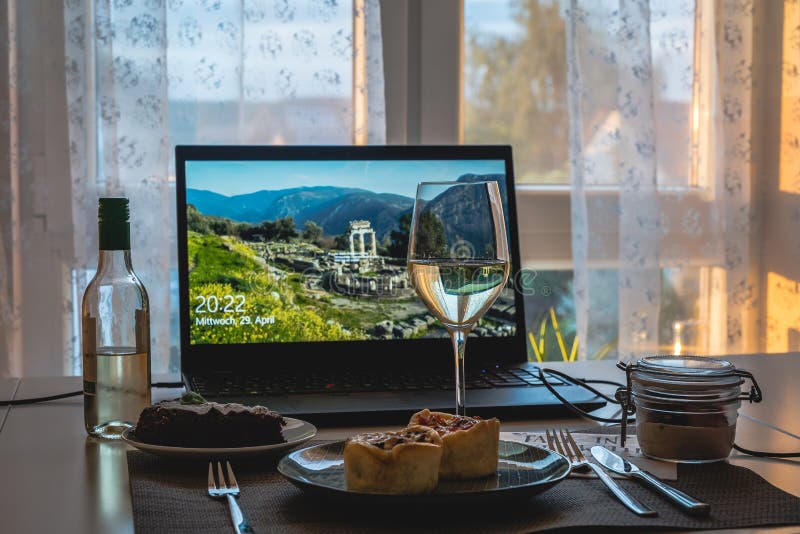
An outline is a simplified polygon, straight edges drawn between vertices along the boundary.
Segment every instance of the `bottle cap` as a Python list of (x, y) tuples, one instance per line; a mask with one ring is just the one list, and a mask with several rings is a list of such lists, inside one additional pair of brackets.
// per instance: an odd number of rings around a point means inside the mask
[(106, 197), (99, 199), (98, 219), (100, 224), (107, 222), (129, 222), (129, 199), (124, 197)]
[(99, 245), (101, 250), (130, 250), (130, 242), (129, 205), (129, 199), (124, 197), (108, 197), (99, 199), (98, 219), (99, 229)]

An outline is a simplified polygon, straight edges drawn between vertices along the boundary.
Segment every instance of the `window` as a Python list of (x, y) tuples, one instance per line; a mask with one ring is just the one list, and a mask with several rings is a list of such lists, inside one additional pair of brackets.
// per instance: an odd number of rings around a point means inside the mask
[[(574, 356), (575, 323), (572, 290), (567, 89), (566, 10), (569, 3), (563, 0), (463, 0), (463, 141), (469, 143), (511, 143), (514, 149), (521, 244), (524, 265), (535, 273), (525, 303), (530, 338), (529, 356), (539, 359), (567, 359)], [(661, 211), (676, 215), (674, 223), (684, 224), (689, 235), (693, 227), (710, 223), (711, 207), (703, 198), (708, 194), (709, 176), (699, 175), (693, 145), (699, 135), (700, 82), (695, 76), (695, 64), (703, 59), (697, 49), (695, 3), (651, 2), (651, 45), (656, 77), (654, 101), (657, 124), (657, 172)], [(615, 70), (607, 68), (598, 56), (581, 75), (592, 91), (591, 108), (583, 110), (590, 123), (584, 124), (585, 148), (601, 171), (592, 174), (588, 205), (593, 221), (602, 223), (592, 234), (605, 244), (606, 253), (595, 256), (589, 282), (593, 290), (591, 308), (605, 311), (592, 316), (586, 341), (588, 358), (616, 357), (617, 309), (617, 218), (612, 216), (619, 209), (616, 191), (619, 162), (615, 158), (615, 132), (619, 125)], [(709, 259), (711, 251), (690, 248), (679, 250), (674, 247), (663, 255), (672, 261), (662, 265), (659, 334), (663, 351), (709, 351), (710, 276)], [(618, 6), (616, 2), (583, 2), (591, 45), (585, 48), (598, 55), (614, 53), (604, 41), (609, 29), (601, 26)], [(609, 287), (607, 294), (598, 288)]]
[(192, 3), (187, 2), (167, 11), (170, 135), (173, 143), (223, 142), (289, 144), (348, 144), (353, 142), (353, 1), (348, 0), (337, 3), (316, 3), (310, 6), (300, 2), (276, 4), (269, 10), (255, 4), (224, 3), (217, 9), (199, 9)]
[[(366, 26), (363, 0), (346, 0), (339, 2), (168, 2), (153, 10), (142, 4), (89, 2), (68, 15), (75, 18), (69, 27), (68, 46), (76, 47), (78, 36), (86, 35), (86, 63), (95, 84), (87, 83), (87, 101), (97, 104), (86, 116), (88, 176), (97, 178), (86, 196), (91, 197), (107, 189), (106, 175), (137, 201), (162, 208), (155, 213), (161, 221), (175, 221), (173, 146), (180, 144), (345, 144), (364, 141), (368, 116), (363, 92), (356, 89), (358, 83), (365, 85)], [(169, 260), (142, 265), (153, 257), (134, 256), (134, 263), (151, 293), (154, 372), (179, 370), (179, 346), (177, 272), (177, 248), (173, 228), (158, 240), (162, 253), (171, 255)], [(94, 272), (92, 263), (88, 268), (74, 269), (71, 276), (72, 338), (80, 340), (80, 295)], [(170, 165), (166, 182), (164, 168), (151, 165), (146, 174), (135, 158), (144, 158), (143, 138), (160, 138), (160, 147), (148, 146)], [(80, 373), (80, 343), (74, 343), (64, 369), (71, 374)], [(117, 129), (135, 139), (117, 143)], [(124, 169), (118, 170), (115, 151), (119, 150)], [(152, 132), (137, 131), (143, 122)], [(96, 21), (86, 28), (84, 20)], [(114, 167), (105, 172), (106, 161)]]
[(569, 130), (566, 91), (566, 47), (565, 25), (560, 2), (524, 2), (481, 0), (466, 0), (464, 4), (464, 109), (463, 138), (465, 143), (488, 143), (511, 144), (514, 148), (516, 181), (520, 184), (569, 184), (568, 155), (568, 140)]

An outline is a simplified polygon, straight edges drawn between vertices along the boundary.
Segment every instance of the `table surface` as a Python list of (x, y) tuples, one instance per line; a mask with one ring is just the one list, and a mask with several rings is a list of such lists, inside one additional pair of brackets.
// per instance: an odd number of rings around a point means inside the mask
[[(133, 528), (126, 455), (127, 445), (120, 442), (106, 442), (87, 437), (83, 427), (83, 402), (81, 396), (40, 404), (0, 408), (0, 471), (3, 481), (0, 485), (0, 515), (3, 532), (132, 532)], [(765, 395), (761, 404), (742, 404), (736, 439), (738, 445), (755, 450), (784, 451), (800, 451), (800, 389), (796, 382), (800, 374), (800, 354), (754, 355), (730, 357), (737, 367), (748, 369), (755, 375)], [(729, 459), (730, 463), (747, 467), (785, 491), (800, 496), (800, 461), (757, 458), (734, 453)], [(37, 397), (80, 389), (80, 377), (23, 378), (0, 378), (0, 399)], [(546, 364), (549, 368), (559, 369), (577, 377), (621, 380), (625, 377), (614, 366), (613, 361)], [(585, 428), (593, 423), (577, 419), (516, 421), (503, 423), (502, 431), (538, 431), (555, 425), (571, 428)], [(319, 431), (319, 439), (343, 439), (365, 428), (326, 428)], [(767, 529), (738, 529), (743, 533), (766, 532), (797, 533), (799, 526)], [(181, 390), (154, 390), (154, 400), (177, 397)]]

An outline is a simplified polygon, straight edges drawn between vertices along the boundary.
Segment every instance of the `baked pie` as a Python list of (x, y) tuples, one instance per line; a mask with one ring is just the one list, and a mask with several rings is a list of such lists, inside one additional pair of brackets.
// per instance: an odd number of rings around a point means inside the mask
[(432, 491), (438, 484), (440, 462), (442, 457), (442, 438), (433, 429), (417, 425), (413, 425), (399, 431), (368, 433), (356, 435), (347, 440), (344, 451), (344, 466), (348, 490), (377, 493), (414, 494)]
[(440, 477), (444, 479), (466, 479), (482, 477), (496, 473), (497, 469), (499, 441), (500, 423), (497, 418), (485, 420), (478, 417), (460, 416), (425, 409), (411, 416), (410, 425), (421, 425), (435, 429), (443, 441), (443, 453), (439, 471)]

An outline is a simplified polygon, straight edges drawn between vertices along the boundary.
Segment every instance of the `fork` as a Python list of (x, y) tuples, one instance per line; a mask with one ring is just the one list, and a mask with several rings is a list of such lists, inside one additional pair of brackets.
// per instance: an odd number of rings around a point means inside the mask
[(235, 531), (239, 534), (253, 534), (255, 532), (245, 518), (235, 498), (239, 495), (239, 487), (229, 462), (226, 461), (228, 480), (227, 485), (223, 472), (221, 462), (217, 462), (217, 469), (219, 481), (218, 486), (214, 477), (213, 462), (209, 462), (208, 477), (208, 492), (211, 497), (216, 498), (226, 497), (229, 505), (231, 517)]
[(579, 471), (585, 471), (591, 469), (614, 495), (628, 508), (638, 515), (646, 517), (654, 517), (658, 515), (656, 511), (639, 501), (629, 494), (615, 481), (598, 466), (588, 461), (582, 452), (569, 431), (558, 430), (560, 438), (555, 429), (547, 429), (546, 434), (548, 446), (551, 450), (556, 450), (561, 454), (567, 456), (572, 468)]

